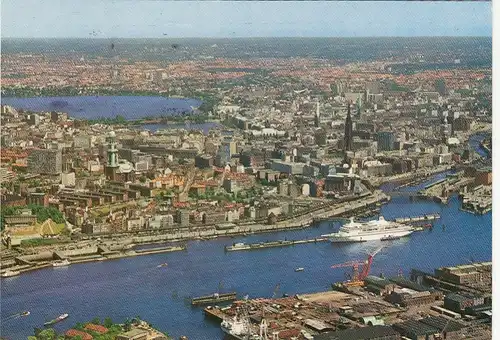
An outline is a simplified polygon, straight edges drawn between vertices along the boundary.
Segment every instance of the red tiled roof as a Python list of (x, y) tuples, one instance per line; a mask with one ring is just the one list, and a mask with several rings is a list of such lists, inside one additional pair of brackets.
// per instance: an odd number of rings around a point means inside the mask
[(74, 329), (70, 329), (64, 334), (68, 337), (74, 337), (79, 336), (83, 339), (81, 340), (91, 340), (93, 339), (92, 335), (89, 334), (85, 332)]
[(90, 323), (91, 324), (87, 324), (84, 328), (95, 332), (103, 334), (108, 332), (108, 329), (105, 327), (101, 325), (98, 325)]

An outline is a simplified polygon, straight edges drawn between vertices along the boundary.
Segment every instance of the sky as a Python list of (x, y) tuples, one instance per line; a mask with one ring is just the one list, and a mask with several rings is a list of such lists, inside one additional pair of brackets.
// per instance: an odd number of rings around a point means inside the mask
[(174, 1), (132, 0), (1, 0), (1, 38), (15, 37), (22, 38), (147, 38), (174, 37), (361, 37), (384, 36), (492, 36), (491, 2), (464, 2), (350, 1), (277, 2), (253, 1)]

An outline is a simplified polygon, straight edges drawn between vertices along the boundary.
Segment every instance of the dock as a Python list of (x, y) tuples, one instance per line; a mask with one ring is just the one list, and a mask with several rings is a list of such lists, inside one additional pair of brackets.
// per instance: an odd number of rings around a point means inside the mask
[(474, 188), (469, 192), (467, 192), (461, 196), (462, 203), (461, 210), (471, 213), (476, 214), (483, 214), (487, 213), (492, 210), (492, 187), (490, 186), (479, 185)]
[(236, 300), (237, 296), (237, 292), (231, 292), (229, 293), (220, 293), (222, 294), (215, 293), (211, 295), (198, 297), (192, 299), (191, 304), (194, 305), (203, 305), (215, 303), (232, 301)]
[(213, 319), (217, 321), (222, 322), (224, 318), (224, 311), (218, 308), (214, 308), (211, 306), (209, 306), (204, 309), (205, 317)]
[(328, 238), (324, 237), (319, 237), (321, 238), (298, 240), (284, 240), (267, 242), (253, 243), (249, 244), (243, 243), (236, 243), (231, 246), (226, 246), (224, 251), (231, 251), (252, 250), (269, 248), (291, 246), (301, 244), (323, 242), (328, 241)]
[(436, 213), (437, 214), (430, 214), (421, 216), (411, 217), (405, 217), (397, 218), (396, 217), (395, 222), (402, 223), (411, 223), (418, 222), (431, 221), (436, 220), (440, 218), (440, 215)]

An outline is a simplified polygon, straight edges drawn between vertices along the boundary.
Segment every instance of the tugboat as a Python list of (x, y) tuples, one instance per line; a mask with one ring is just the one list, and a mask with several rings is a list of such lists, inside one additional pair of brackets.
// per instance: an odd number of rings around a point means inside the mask
[(70, 261), (66, 259), (65, 259), (61, 261), (57, 261), (53, 263), (53, 267), (62, 267), (70, 265)]
[(1, 277), (6, 278), (16, 276), (17, 276), (21, 273), (18, 271), (6, 270), (5, 272), (1, 274)]
[(68, 317), (69, 315), (66, 313), (61, 315), (55, 319), (52, 320), (44, 323), (44, 326), (49, 326), (62, 321)]
[(380, 241), (388, 241), (397, 240), (401, 238), (400, 236), (393, 236), (389, 235), (380, 239), (382, 240)]

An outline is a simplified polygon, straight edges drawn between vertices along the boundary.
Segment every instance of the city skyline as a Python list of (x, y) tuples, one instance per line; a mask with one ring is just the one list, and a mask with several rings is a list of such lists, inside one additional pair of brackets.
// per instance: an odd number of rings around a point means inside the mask
[(158, 1), (142, 2), (139, 11), (134, 2), (105, 3), (94, 1), (79, 3), (52, 1), (47, 2), (29, 1), (22, 7), (14, 1), (3, 1), (2, 6), (2, 38), (179, 38), (183, 37), (208, 38), (303, 37), (390, 37), (459, 36), (492, 36), (491, 2), (384, 2), (382, 6), (380, 1), (318, 2), (170, 2)]

